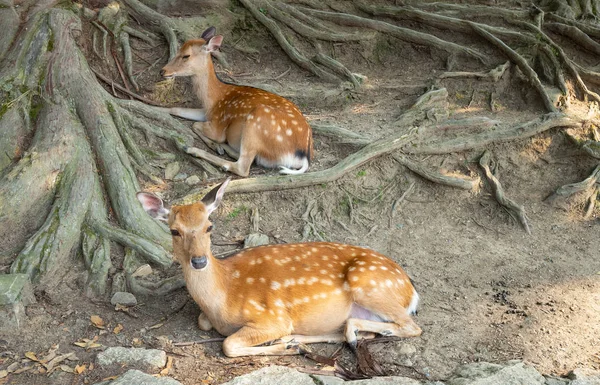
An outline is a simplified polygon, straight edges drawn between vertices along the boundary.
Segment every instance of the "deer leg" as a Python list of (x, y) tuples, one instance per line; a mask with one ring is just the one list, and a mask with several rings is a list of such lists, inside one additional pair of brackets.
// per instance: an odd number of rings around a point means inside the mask
[(355, 318), (351, 318), (347, 320), (345, 331), (346, 340), (354, 350), (357, 344), (357, 337), (360, 332), (372, 332), (386, 336), (409, 337), (419, 336), (422, 332), (419, 326), (407, 315), (404, 317), (396, 317), (402, 319), (402, 323), (390, 322), (385, 322), (373, 321)]
[(211, 323), (204, 312), (202, 312), (198, 317), (198, 326), (201, 330), (206, 331), (208, 331), (212, 329), (213, 328)]
[(248, 176), (249, 174), (250, 167), (255, 157), (255, 154), (242, 153), (236, 163), (218, 157), (203, 150), (193, 147), (189, 147), (185, 149), (187, 153), (194, 156), (205, 160), (225, 170), (244, 177)]

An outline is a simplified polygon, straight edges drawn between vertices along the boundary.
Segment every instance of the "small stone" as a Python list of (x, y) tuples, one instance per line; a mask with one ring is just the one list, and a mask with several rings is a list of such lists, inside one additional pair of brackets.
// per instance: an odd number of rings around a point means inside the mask
[(166, 362), (166, 355), (165, 351), (154, 349), (134, 348), (116, 347), (110, 347), (98, 354), (97, 361), (100, 366), (105, 366), (113, 364), (136, 365), (148, 366), (156, 368), (161, 368), (165, 366)]
[(132, 275), (132, 277), (143, 277), (152, 274), (152, 269), (150, 265), (148, 264), (143, 264), (136, 269)]
[(193, 175), (189, 177), (185, 180), (185, 183), (191, 186), (194, 185), (198, 184), (200, 182), (200, 178), (196, 175)]
[(188, 176), (186, 173), (179, 173), (172, 179), (175, 181), (181, 181), (185, 180)]
[(111, 299), (111, 304), (114, 305), (121, 304), (119, 305), (129, 306), (133, 306), (137, 305), (137, 300), (133, 294), (126, 292), (115, 292)]
[(398, 350), (397, 350), (399, 354), (406, 356), (410, 356), (414, 355), (417, 351), (416, 347), (413, 345), (409, 343), (405, 343), (401, 344)]
[(247, 236), (244, 240), (244, 248), (254, 247), (269, 244), (269, 238), (267, 235), (259, 233), (252, 233)]
[(180, 167), (180, 166), (178, 162), (174, 162), (167, 164), (167, 165), (165, 169), (165, 179), (170, 180), (171, 180), (179, 173)]

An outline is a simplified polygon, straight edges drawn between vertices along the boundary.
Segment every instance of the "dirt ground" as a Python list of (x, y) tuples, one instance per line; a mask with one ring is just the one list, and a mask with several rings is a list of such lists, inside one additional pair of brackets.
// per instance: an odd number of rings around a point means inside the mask
[[(311, 200), (319, 206), (314, 222), (323, 239), (367, 246), (387, 255), (402, 265), (415, 282), (422, 299), (416, 319), (424, 334), (411, 340), (370, 344), (369, 349), (388, 374), (443, 380), (460, 364), (477, 361), (500, 362), (511, 359), (522, 359), (543, 373), (560, 375), (579, 367), (600, 369), (600, 212), (598, 208), (590, 220), (583, 221), (583, 201), (576, 200), (561, 206), (551, 206), (543, 200), (559, 186), (586, 178), (596, 164), (573, 146), (558, 129), (532, 138), (488, 147), (498, 161), (498, 175), (509, 197), (524, 205), (533, 231), (529, 236), (496, 202), (484, 182), (477, 191), (468, 192), (438, 185), (416, 176), (389, 156), (379, 158), (333, 183), (283, 192), (227, 195), (214, 219), (213, 243), (235, 243), (251, 232), (251, 210), (259, 209), (261, 230), (274, 242), (301, 242), (304, 224), (301, 218)], [(435, 51), (383, 37), (368, 44), (336, 46), (336, 58), (369, 79), (363, 89), (353, 91), (322, 83), (291, 64), (271, 38), (263, 32), (255, 31), (240, 42), (238, 36), (226, 36), (223, 49), (232, 69), (219, 75), (225, 80), (264, 87), (294, 100), (311, 122), (330, 122), (377, 139), (393, 131), (392, 122), (433, 84), (448, 88), (451, 118), (485, 116), (505, 123), (526, 121), (542, 114), (541, 104), (512, 68), (498, 83), (465, 79), (435, 81), (445, 69), (445, 58)], [(85, 337), (105, 346), (163, 347), (174, 360), (169, 375), (185, 384), (218, 384), (260, 367), (274, 364), (316, 368), (316, 362), (300, 357), (225, 358), (218, 342), (175, 347), (171, 343), (219, 337), (196, 329), (198, 309), (184, 289), (162, 297), (144, 298), (128, 313), (115, 310), (108, 298), (91, 300), (83, 296), (83, 262), (75, 256), (62, 285), (36, 294), (37, 303), (27, 307), (28, 322), (19, 330), (0, 338), (0, 370), (30, 350), (41, 356), (56, 344), (60, 353), (73, 352), (88, 369), (79, 376), (58, 371), (51, 375), (27, 372), (9, 377), (7, 384), (88, 384), (124, 372), (127, 368), (88, 368), (99, 349), (86, 350), (72, 344)], [(428, 167), (474, 175), (482, 173), (476, 162), (484, 149), (443, 156), (412, 157)], [(326, 169), (357, 149), (321, 136), (315, 136), (315, 160), (310, 170)], [(140, 76), (141, 94), (155, 98), (158, 71), (167, 58)], [(175, 94), (180, 93), (180, 105), (195, 105), (187, 80), (176, 80)], [(169, 198), (181, 197), (193, 189), (182, 182), (173, 182), (164, 193)], [(157, 52), (140, 51), (139, 69), (155, 61)], [(344, 346), (342, 363), (352, 368), (356, 363), (348, 348)], [(391, 206), (414, 182), (414, 187), (391, 216)], [(92, 314), (102, 317), (107, 329), (100, 330), (89, 321)], [(259, 50), (253, 55), (232, 48), (245, 43)], [(332, 354), (340, 345), (314, 347), (322, 355)], [(181, 158), (184, 173), (199, 174), (199, 170)], [(481, 69), (471, 62), (457, 62), (456, 69)], [(123, 252), (114, 247), (114, 265), (119, 269)], [(214, 247), (214, 254), (236, 249), (232, 245)], [(274, 174), (254, 166), (253, 175)], [(119, 323), (124, 328), (117, 335), (112, 331)], [(166, 274), (178, 274), (177, 265)], [(494, 112), (489, 97), (494, 93)], [(285, 76), (272, 80), (291, 68)], [(497, 65), (505, 61), (498, 55)], [(445, 130), (439, 135), (453, 135)]]

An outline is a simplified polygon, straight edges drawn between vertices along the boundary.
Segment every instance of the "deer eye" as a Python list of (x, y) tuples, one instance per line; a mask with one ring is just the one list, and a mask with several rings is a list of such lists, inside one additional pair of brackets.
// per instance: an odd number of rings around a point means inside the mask
[(212, 225), (208, 227), (206, 231), (208, 233), (212, 231), (213, 230), (213, 226)]
[(187, 61), (185, 60), (189, 59), (190, 55), (184, 55), (183, 57), (182, 55), (182, 60)]
[(170, 231), (172, 236), (179, 236), (181, 235), (178, 230), (174, 229), (171, 229)]

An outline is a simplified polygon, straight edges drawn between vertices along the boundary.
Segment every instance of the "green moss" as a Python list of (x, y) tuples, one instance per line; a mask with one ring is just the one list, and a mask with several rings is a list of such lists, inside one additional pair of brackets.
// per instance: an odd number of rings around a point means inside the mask
[(42, 107), (42, 99), (38, 97), (33, 97), (31, 100), (30, 107), (29, 111), (30, 119), (32, 122), (36, 121), (40, 111)]
[(232, 220), (236, 218), (241, 214), (246, 212), (249, 211), (249, 208), (244, 205), (243, 205), (236, 208), (230, 213), (228, 214), (227, 219)]
[(367, 171), (365, 170), (361, 170), (357, 173), (357, 177), (363, 177), (367, 175)]

